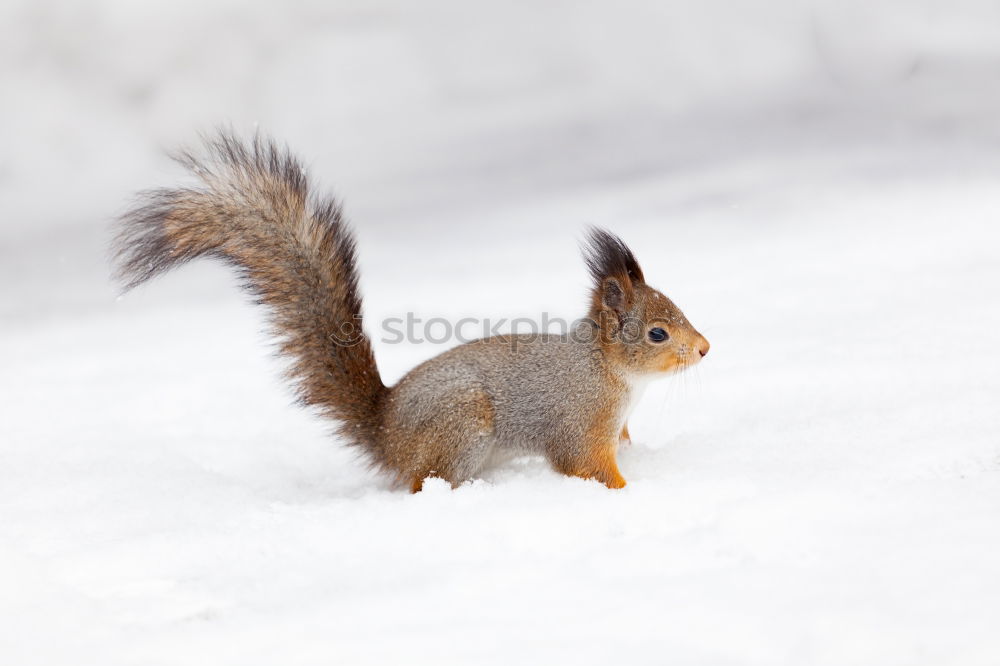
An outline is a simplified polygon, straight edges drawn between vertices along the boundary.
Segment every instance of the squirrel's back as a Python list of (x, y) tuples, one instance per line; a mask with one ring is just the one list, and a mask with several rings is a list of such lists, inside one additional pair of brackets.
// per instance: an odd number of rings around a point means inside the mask
[[(553, 455), (582, 440), (595, 420), (607, 418), (621, 428), (633, 384), (604, 361), (586, 332), (582, 335), (503, 335), (470, 342), (442, 353), (411, 370), (390, 392), (383, 418), (385, 429), (384, 453), (402, 464), (417, 464), (424, 468), (424, 476), (433, 473), (450, 478), (453, 473), (468, 479), (488, 457), (482, 453)], [(461, 442), (454, 450), (445, 447), (444, 456), (414, 460), (413, 441)]]

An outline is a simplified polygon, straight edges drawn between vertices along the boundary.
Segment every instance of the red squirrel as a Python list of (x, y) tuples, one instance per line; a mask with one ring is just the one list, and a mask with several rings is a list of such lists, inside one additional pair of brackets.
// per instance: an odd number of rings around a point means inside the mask
[[(258, 136), (247, 143), (224, 131), (206, 141), (204, 158), (183, 152), (177, 159), (200, 179), (200, 186), (158, 189), (142, 193), (138, 204), (122, 216), (115, 244), (117, 273), (127, 290), (189, 259), (207, 255), (221, 259), (236, 269), (246, 290), (269, 310), (281, 353), (292, 360), (288, 373), (301, 401), (337, 422), (339, 437), (357, 448), (399, 484), (417, 492), (427, 477), (440, 477), (455, 486), (476, 477), (496, 454), (542, 454), (562, 474), (595, 479), (614, 489), (626, 486), (615, 459), (620, 440), (628, 438), (626, 419), (647, 380), (679, 371), (699, 362), (709, 352), (709, 343), (666, 296), (647, 284), (635, 256), (622, 240), (605, 230), (590, 229), (584, 257), (593, 281), (589, 313), (565, 335), (501, 335), (463, 344), (417, 366), (391, 388), (382, 382), (369, 338), (363, 334), (355, 242), (336, 200), (312, 194), (301, 164), (285, 150)], [(356, 334), (345, 343), (344, 331), (355, 327)]]

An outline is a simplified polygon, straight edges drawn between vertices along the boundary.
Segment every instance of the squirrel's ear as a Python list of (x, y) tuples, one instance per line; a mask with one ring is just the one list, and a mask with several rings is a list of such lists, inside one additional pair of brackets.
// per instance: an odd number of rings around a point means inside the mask
[(618, 279), (611, 277), (607, 277), (603, 281), (600, 287), (600, 297), (602, 306), (620, 315), (627, 311), (629, 306), (628, 299), (625, 289)]
[(634, 284), (645, 282), (643, 273), (633, 253), (620, 238), (602, 229), (591, 227), (584, 248), (584, 255), (587, 266), (595, 282), (595, 286), (600, 286), (605, 278), (614, 277), (620, 281), (621, 286), (628, 290)]
[(640, 267), (632, 252), (620, 238), (602, 229), (590, 228), (584, 250), (584, 257), (594, 282), (592, 307), (598, 310), (609, 309), (616, 313), (619, 317), (633, 305), (633, 287), (643, 282), (644, 278)]

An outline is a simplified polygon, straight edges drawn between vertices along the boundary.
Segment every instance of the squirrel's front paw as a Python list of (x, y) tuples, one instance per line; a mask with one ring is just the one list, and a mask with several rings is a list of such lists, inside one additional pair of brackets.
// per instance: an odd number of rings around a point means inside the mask
[(619, 439), (619, 444), (631, 444), (632, 440), (626, 424), (623, 428), (620, 434)]

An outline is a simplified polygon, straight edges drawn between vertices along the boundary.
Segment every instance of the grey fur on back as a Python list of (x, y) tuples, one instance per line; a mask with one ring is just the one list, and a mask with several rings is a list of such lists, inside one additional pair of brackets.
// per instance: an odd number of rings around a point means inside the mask
[[(492, 410), (492, 422), (487, 430), (467, 429), (464, 420), (439, 433), (439, 437), (475, 443), (463, 457), (461, 468), (451, 470), (461, 481), (474, 476), (493, 455), (550, 454), (554, 450), (582, 446), (588, 423), (586, 416), (609, 411), (623, 413), (630, 385), (627, 378), (609, 366), (599, 347), (582, 336), (542, 335), (497, 336), (467, 343), (443, 353), (416, 367), (391, 389), (386, 416), (402, 422), (440, 424), (441, 417), (468, 395), (484, 395)], [(406, 447), (406, 441), (398, 441), (397, 446)]]

